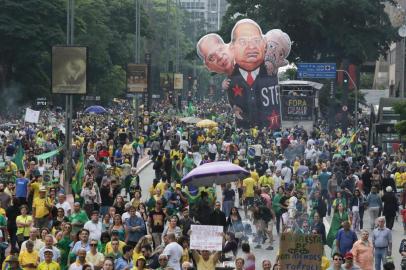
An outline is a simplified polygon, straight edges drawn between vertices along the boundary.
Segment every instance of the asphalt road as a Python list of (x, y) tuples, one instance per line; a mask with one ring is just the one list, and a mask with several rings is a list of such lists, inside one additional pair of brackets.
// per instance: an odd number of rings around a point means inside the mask
[[(268, 243), (264, 244), (261, 249), (254, 249), (255, 243), (250, 245), (256, 257), (256, 263), (257, 269), (261, 269), (261, 264), (262, 260), (266, 259), (270, 259), (273, 264), (277, 255), (279, 244), (279, 238), (276, 234), (276, 230), (274, 230), (274, 239), (275, 241), (273, 245), (274, 250), (266, 250), (264, 249), (270, 245)], [(403, 228), (402, 219), (400, 216), (396, 222), (392, 232), (393, 244), (393, 254), (392, 254), (396, 268), (396, 269), (400, 269), (401, 256), (398, 251), (400, 243), (403, 238)], [(154, 177), (154, 172), (152, 168), (152, 164), (148, 164), (140, 173), (140, 183), (142, 190), (142, 197), (146, 200), (149, 196), (148, 191)], [(324, 221), (326, 228), (327, 233), (329, 231), (330, 224), (332, 217), (327, 217)], [(366, 224), (368, 229), (370, 222), (368, 213), (365, 213), (364, 218), (364, 224)], [(330, 248), (326, 246), (325, 249), (325, 253), (329, 259), (331, 251)], [(218, 185), (217, 189), (218, 199), (221, 195), (220, 187)], [(249, 223), (251, 222), (243, 217), (244, 223)], [(251, 244), (252, 242), (252, 235), (249, 240)], [(241, 210), (240, 212), (243, 216), (243, 211)], [(255, 230), (254, 226), (251, 227)]]

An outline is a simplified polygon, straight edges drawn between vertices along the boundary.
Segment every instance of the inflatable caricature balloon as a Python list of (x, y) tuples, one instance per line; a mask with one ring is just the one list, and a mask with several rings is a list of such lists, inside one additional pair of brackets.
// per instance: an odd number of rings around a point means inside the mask
[(230, 46), (224, 43), (223, 39), (219, 35), (211, 33), (212, 34), (208, 34), (201, 38), (197, 44), (197, 52), (199, 56), (203, 61), (209, 71), (214, 72), (221, 74), (226, 74), (231, 75), (234, 67), (234, 55), (230, 50)]
[(288, 35), (279, 29), (274, 29), (267, 32), (264, 37), (266, 41), (266, 46), (265, 57), (264, 59), (268, 74), (271, 75), (277, 74), (278, 68), (290, 64), (286, 59), (290, 52), (291, 46), (291, 41)]
[(225, 44), (222, 38), (216, 34), (207, 34), (200, 39), (197, 44), (197, 53), (209, 70), (221, 74), (225, 74), (229, 77), (224, 84), (226, 87), (228, 97), (230, 104), (233, 109), (237, 126), (241, 128), (248, 128), (256, 126), (261, 128), (266, 127), (274, 129), (280, 128), (281, 121), (280, 116), (280, 104), (278, 80), (277, 74), (278, 68), (287, 64), (286, 58), (289, 54), (291, 46), (290, 36), (278, 29), (272, 30), (263, 35), (262, 30), (256, 22), (250, 19), (244, 19), (237, 22), (233, 28), (231, 34), (231, 43)]

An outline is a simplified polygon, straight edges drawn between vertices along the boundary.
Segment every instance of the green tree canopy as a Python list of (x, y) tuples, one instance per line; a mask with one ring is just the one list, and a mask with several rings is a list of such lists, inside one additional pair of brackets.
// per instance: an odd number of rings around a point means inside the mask
[(332, 0), (328, 1), (322, 0), (228, 0), (230, 4), (221, 31), (225, 39), (229, 39), (231, 30), (236, 21), (243, 18), (251, 18), (258, 22), (264, 31), (278, 28), (289, 34), (293, 42), (291, 55), (292, 59), (299, 57), (304, 61), (335, 61), (340, 63), (342, 59), (348, 59), (351, 63), (360, 64), (367, 60), (374, 60), (388, 49), (391, 42), (398, 38), (396, 31), (391, 25), (388, 16), (384, 11), (384, 1), (376, 0)]

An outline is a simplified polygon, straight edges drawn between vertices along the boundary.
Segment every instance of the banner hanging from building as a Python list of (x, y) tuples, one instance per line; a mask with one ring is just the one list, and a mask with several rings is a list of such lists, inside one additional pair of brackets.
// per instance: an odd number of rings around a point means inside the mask
[(314, 100), (314, 96), (288, 96), (284, 95), (281, 96), (282, 106), (281, 105), (282, 113), (282, 121), (313, 121)]
[(250, 19), (242, 19), (235, 24), (231, 34), (231, 43), (225, 44), (223, 40), (219, 35), (212, 33), (203, 36), (197, 43), (197, 53), (209, 71), (221, 74), (226, 74), (227, 78), (223, 83), (223, 87), (227, 91), (228, 98), (235, 117), (237, 127), (244, 128), (249, 128), (257, 126), (261, 128), (265, 127), (278, 130), (281, 126), (280, 97), (280, 93), (277, 74), (279, 68), (288, 64), (286, 59), (290, 52), (291, 46), (291, 42), (289, 36), (279, 29), (273, 29), (269, 31), (264, 35), (260, 26), (254, 21)]
[(166, 93), (174, 90), (174, 73), (160, 73), (160, 86), (163, 92)]
[(179, 73), (174, 73), (174, 89), (177, 90), (182, 90), (183, 88), (183, 74)]
[(86, 94), (87, 88), (87, 47), (67, 46), (54, 46), (52, 49), (52, 94)]
[(147, 92), (148, 83), (147, 80), (148, 66), (145, 64), (128, 64), (127, 67), (127, 92), (130, 93), (143, 93)]

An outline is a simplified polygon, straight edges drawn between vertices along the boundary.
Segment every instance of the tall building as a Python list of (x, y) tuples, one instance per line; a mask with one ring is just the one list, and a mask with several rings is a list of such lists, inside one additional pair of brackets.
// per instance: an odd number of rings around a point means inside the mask
[(228, 4), (226, 0), (180, 0), (180, 4), (182, 8), (190, 12), (192, 16), (191, 16), (194, 20), (199, 21), (205, 21), (204, 26), (205, 32), (214, 32), (218, 31), (221, 27), (223, 17), (227, 9)]
[[(389, 89), (389, 95), (392, 97), (406, 97), (405, 80), (405, 38), (391, 44), (389, 49), (387, 52), (386, 57), (381, 56), (377, 62), (375, 67), (374, 86), (375, 89), (384, 88)], [(393, 26), (397, 28), (401, 27), (405, 22), (406, 0), (396, 0), (398, 7), (385, 2), (385, 10), (389, 16), (390, 19)]]

